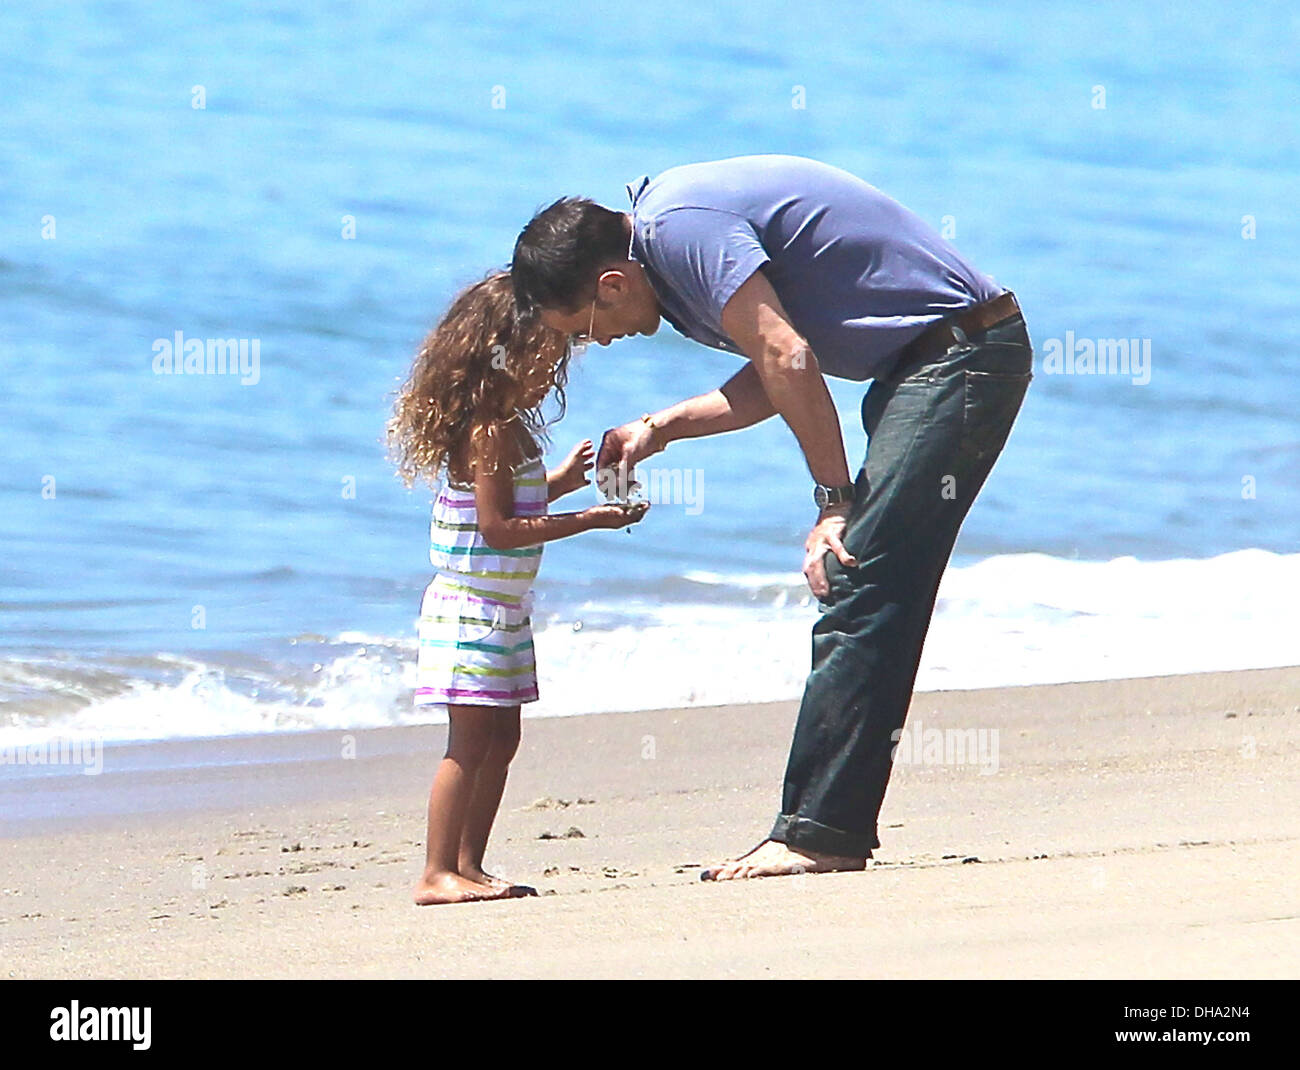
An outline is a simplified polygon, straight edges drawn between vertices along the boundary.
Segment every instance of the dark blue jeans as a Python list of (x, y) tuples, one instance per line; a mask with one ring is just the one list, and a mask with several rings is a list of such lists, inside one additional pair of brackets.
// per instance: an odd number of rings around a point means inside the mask
[(824, 558), (831, 592), (813, 632), (813, 667), (803, 697), (786, 772), (781, 809), (770, 838), (794, 847), (841, 856), (864, 857), (879, 845), (877, 820), (892, 768), (893, 734), (903, 726), (939, 585), (961, 525), (1007, 439), (1032, 376), (1032, 348), (1022, 317), (1015, 315), (925, 363), (903, 363), (888, 379), (874, 381), (863, 400), (862, 419), (869, 441), (843, 543), (859, 564), (847, 569), (830, 553)]

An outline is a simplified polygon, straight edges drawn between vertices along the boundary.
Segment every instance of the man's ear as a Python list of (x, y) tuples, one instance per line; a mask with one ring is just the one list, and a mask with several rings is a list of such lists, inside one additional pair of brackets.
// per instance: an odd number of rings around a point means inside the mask
[(604, 300), (615, 297), (624, 298), (631, 289), (631, 283), (627, 272), (622, 267), (612, 266), (602, 271), (597, 280), (597, 293)]

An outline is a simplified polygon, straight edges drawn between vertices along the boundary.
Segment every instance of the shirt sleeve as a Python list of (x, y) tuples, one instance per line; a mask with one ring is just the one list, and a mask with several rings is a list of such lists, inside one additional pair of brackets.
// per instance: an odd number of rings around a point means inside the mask
[(711, 208), (691, 207), (670, 210), (642, 224), (644, 241), (656, 268), (667, 282), (697, 316), (721, 334), (721, 311), (739, 287), (770, 259), (751, 223), (735, 213)]

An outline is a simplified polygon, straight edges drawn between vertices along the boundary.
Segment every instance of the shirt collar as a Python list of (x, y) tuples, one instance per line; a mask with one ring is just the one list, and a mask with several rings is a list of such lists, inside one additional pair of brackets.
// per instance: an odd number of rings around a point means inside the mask
[(651, 181), (648, 176), (644, 175), (625, 186), (628, 193), (630, 201), (634, 208), (639, 198)]
[[(636, 203), (650, 182), (649, 176), (644, 175), (625, 186), (635, 216)], [(635, 255), (635, 248), (637, 235), (635, 221), (633, 221), (629, 243), (628, 260), (640, 262), (640, 258)]]
[(670, 292), (658, 279), (645, 259), (637, 256), (635, 251), (638, 235), (635, 219), (636, 204), (650, 182), (650, 178), (644, 175), (625, 186), (632, 208), (633, 219), (629, 244), (628, 258), (642, 265), (653, 290), (655, 291), (663, 318), (667, 320), (677, 332), (685, 337), (692, 338), (691, 334), (685, 327), (682, 319), (669, 308), (671, 301)]

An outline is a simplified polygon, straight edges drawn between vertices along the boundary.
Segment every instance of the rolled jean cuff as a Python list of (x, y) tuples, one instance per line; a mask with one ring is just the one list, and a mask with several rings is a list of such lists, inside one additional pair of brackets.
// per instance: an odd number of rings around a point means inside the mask
[(802, 816), (781, 814), (776, 820), (768, 839), (791, 847), (834, 856), (856, 858), (866, 858), (880, 845), (876, 833), (860, 834), (847, 832), (826, 826)]

